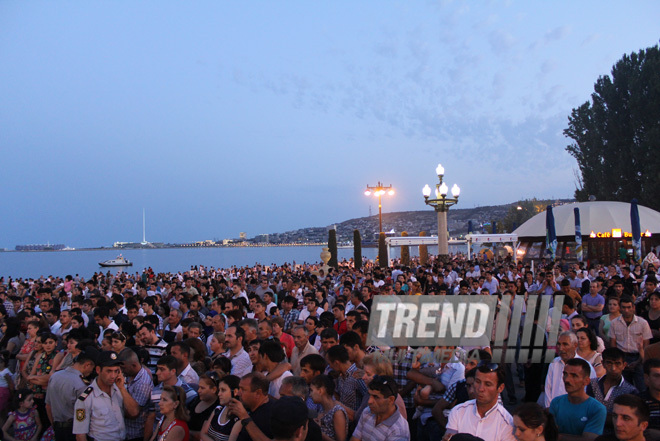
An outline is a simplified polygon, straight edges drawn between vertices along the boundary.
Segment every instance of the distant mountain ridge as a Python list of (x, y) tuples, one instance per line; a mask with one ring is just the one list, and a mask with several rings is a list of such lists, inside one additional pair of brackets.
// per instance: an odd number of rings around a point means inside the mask
[[(336, 225), (338, 242), (352, 241), (354, 229), (359, 230), (363, 240), (368, 241), (375, 240), (379, 232), (379, 220), (377, 214), (372, 216), (351, 219), (324, 227), (311, 227), (280, 233), (267, 234), (267, 241), (271, 243), (316, 242), (323, 242), (328, 240), (328, 230)], [(451, 237), (467, 234), (468, 222), (472, 221), (475, 232), (481, 232), (484, 227), (491, 233), (491, 221), (499, 222), (508, 215), (512, 207), (516, 207), (519, 202), (508, 204), (476, 207), (472, 208), (453, 208), (448, 211), (448, 229)], [(412, 236), (416, 236), (423, 230), (429, 235), (437, 235), (437, 215), (435, 211), (428, 209), (427, 210), (383, 213), (383, 231), (388, 232), (393, 230), (398, 237), (403, 230)], [(570, 199), (553, 201), (559, 203), (571, 202)]]

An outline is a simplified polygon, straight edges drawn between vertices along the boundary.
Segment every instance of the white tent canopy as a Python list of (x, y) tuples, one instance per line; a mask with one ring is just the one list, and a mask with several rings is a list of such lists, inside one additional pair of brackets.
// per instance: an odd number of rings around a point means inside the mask
[(517, 259), (517, 252), (519, 244), (518, 239), (518, 235), (514, 233), (507, 234), (468, 234), (466, 237), (468, 248), (468, 259), (471, 259), (472, 249), (472, 244), (497, 243), (511, 243), (514, 252), (513, 256)]
[[(574, 208), (579, 208), (581, 225), (582, 236), (588, 236), (592, 233), (611, 233), (613, 229), (620, 229), (625, 232), (631, 232), (630, 203), (606, 201), (593, 201), (561, 205), (553, 208), (553, 213), (555, 220), (556, 236), (575, 236)], [(546, 237), (546, 215), (545, 211), (534, 216), (513, 232), (519, 237)], [(639, 205), (638, 208), (642, 233), (648, 230), (653, 234), (660, 234), (660, 213), (647, 207)]]
[[(388, 262), (390, 259), (392, 247), (411, 246), (416, 246), (425, 245), (429, 246), (438, 245), (438, 236), (403, 236), (401, 237), (388, 237), (385, 239), (388, 258)], [(467, 241), (458, 239), (448, 239), (448, 244), (453, 245), (463, 244)]]

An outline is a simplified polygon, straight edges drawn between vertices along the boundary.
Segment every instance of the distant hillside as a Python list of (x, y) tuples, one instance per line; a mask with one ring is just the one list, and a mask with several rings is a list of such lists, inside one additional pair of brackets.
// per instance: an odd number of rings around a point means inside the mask
[[(328, 230), (336, 224), (338, 241), (343, 242), (353, 240), (353, 230), (358, 229), (364, 241), (376, 240), (379, 229), (378, 214), (372, 216), (353, 219), (323, 227), (310, 227), (282, 233), (268, 234), (268, 242), (277, 243), (306, 242), (304, 241), (319, 242), (327, 241)], [(512, 207), (516, 207), (519, 202), (509, 204), (468, 208), (451, 208), (448, 213), (448, 228), (451, 236), (459, 236), (467, 233), (468, 221), (472, 221), (474, 230), (479, 233), (485, 223), (486, 232), (491, 232), (491, 221), (501, 222), (509, 213)], [(427, 210), (383, 213), (383, 230), (387, 232), (394, 230), (397, 236), (403, 231), (407, 231), (409, 235), (414, 236), (423, 231), (430, 235), (437, 235), (437, 215), (435, 211), (428, 209)], [(538, 201), (538, 206), (548, 203), (563, 203), (570, 202), (570, 200), (554, 200), (552, 201)]]

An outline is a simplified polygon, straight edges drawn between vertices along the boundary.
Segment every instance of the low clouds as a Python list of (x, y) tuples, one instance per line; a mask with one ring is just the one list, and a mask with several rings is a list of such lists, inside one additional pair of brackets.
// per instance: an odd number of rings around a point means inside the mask
[(514, 45), (516, 41), (514, 37), (508, 32), (503, 30), (492, 31), (489, 35), (489, 40), (490, 46), (494, 53), (498, 55), (501, 55), (509, 51)]
[[(396, 130), (411, 140), (420, 139), (446, 145), (460, 145), (464, 154), (480, 156), (496, 150), (500, 153), (494, 162), (502, 165), (515, 158), (526, 157), (528, 149), (554, 147), (554, 154), (563, 152), (564, 142), (555, 118), (550, 124), (545, 121), (551, 111), (564, 97), (565, 91), (559, 86), (544, 86), (540, 80), (551, 75), (560, 66), (556, 58), (521, 57), (513, 51), (519, 40), (507, 29), (485, 29), (498, 23), (498, 17), (492, 13), (480, 22), (481, 34), (459, 33), (460, 13), (455, 13), (441, 20), (447, 27), (437, 29), (416, 25), (398, 30), (394, 27), (381, 25), (371, 40), (358, 44), (351, 52), (320, 48), (322, 54), (334, 53), (328, 68), (329, 75), (319, 72), (261, 72), (252, 78), (261, 78), (261, 83), (253, 86), (288, 100), (294, 107), (339, 114), (362, 120), (376, 121), (386, 127)], [(546, 32), (539, 41), (545, 45), (566, 38), (570, 33), (569, 26), (559, 26)], [(442, 40), (447, 32), (454, 36), (448, 41)], [(534, 66), (529, 75), (520, 72)], [(246, 76), (240, 75), (234, 79), (242, 82)]]
[(583, 40), (581, 44), (581, 47), (586, 47), (599, 40), (601, 36), (597, 33), (593, 33)]
[(549, 44), (553, 42), (562, 40), (568, 36), (571, 32), (570, 26), (564, 25), (565, 26), (560, 26), (553, 29), (549, 31), (545, 34), (543, 39), (545, 44)]
[(548, 46), (561, 41), (569, 37), (572, 32), (571, 26), (567, 25), (563, 25), (554, 28), (545, 32), (543, 36), (535, 40), (530, 44), (528, 45), (527, 50), (530, 52), (536, 52)]

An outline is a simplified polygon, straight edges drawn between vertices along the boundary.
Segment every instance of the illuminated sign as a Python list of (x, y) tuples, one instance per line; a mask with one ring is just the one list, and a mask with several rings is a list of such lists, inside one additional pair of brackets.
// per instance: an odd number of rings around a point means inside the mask
[[(619, 228), (620, 229), (612, 229), (611, 232), (597, 232), (591, 231), (589, 237), (592, 238), (632, 238), (632, 233), (623, 231)], [(641, 233), (640, 237), (651, 237), (651, 232), (647, 229), (646, 231)]]

